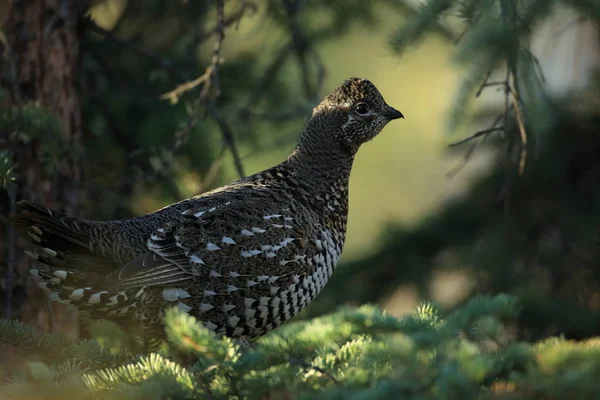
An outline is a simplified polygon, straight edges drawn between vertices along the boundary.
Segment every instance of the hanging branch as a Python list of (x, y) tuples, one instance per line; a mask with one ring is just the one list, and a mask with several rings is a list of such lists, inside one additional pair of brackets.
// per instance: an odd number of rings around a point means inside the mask
[(476, 138), (495, 132), (504, 131), (504, 126), (500, 126), (502, 127), (498, 127), (486, 129), (477, 132), (471, 136), (467, 138), (461, 140), (457, 142), (452, 143), (447, 146), (451, 147), (455, 147), (470, 141)]
[[(511, 86), (510, 92), (511, 94), (513, 108), (515, 111), (515, 116), (519, 130), (521, 141), (521, 148), (519, 160), (519, 174), (523, 175), (527, 156), (527, 149), (528, 141), (527, 134), (525, 129), (523, 117), (521, 109), (520, 101), (518, 93), (515, 88)], [(512, 78), (516, 81), (516, 75)]]
[(243, 164), (236, 145), (235, 138), (231, 126), (221, 114), (216, 105), (215, 99), (220, 95), (219, 66), (222, 61), (221, 55), (222, 47), (225, 37), (225, 28), (229, 25), (239, 20), (244, 12), (246, 5), (242, 4), (242, 9), (235, 17), (225, 18), (224, 7), (224, 0), (216, 0), (217, 16), (217, 21), (215, 29), (211, 32), (216, 36), (211, 61), (204, 73), (197, 78), (180, 85), (173, 90), (160, 96), (161, 99), (168, 100), (172, 103), (177, 103), (183, 94), (201, 85), (202, 87), (198, 99), (193, 103), (192, 112), (192, 116), (186, 128), (176, 134), (178, 144), (184, 142), (185, 137), (195, 125), (197, 121), (197, 110), (202, 106), (206, 107), (207, 112), (217, 123), (220, 129), (224, 142), (231, 152), (234, 159), (234, 164), (238, 174), (242, 179), (245, 175)]
[[(232, 131), (230, 124), (223, 118), (215, 104), (215, 97), (220, 94), (218, 71), (216, 68), (220, 61), (222, 45), (225, 35), (224, 8), (224, 0), (217, 0), (217, 11), (218, 15), (217, 30), (218, 31), (213, 54), (213, 60), (211, 64), (215, 66), (214, 72), (212, 76), (212, 82), (214, 93), (209, 99), (207, 107), (209, 113), (219, 126), (225, 143), (231, 152), (237, 172), (240, 178), (245, 177), (244, 167), (235, 142), (235, 137)], [(208, 85), (204, 85), (201, 95), (208, 97)]]
[(483, 138), (480, 142), (474, 141), (471, 145), (460, 162), (450, 171), (445, 175), (449, 178), (452, 178), (467, 164), (475, 150), (478, 144), (486, 140), (489, 136), (492, 133), (504, 131), (504, 126), (500, 127), (495, 127), (502, 119), (506, 115), (506, 111), (505, 113), (498, 116), (491, 124), (490, 128), (477, 132), (472, 136), (454, 143), (449, 144), (449, 147), (455, 147), (479, 137), (483, 136)]
[(210, 63), (202, 75), (191, 81), (189, 81), (177, 86), (175, 89), (160, 96), (161, 99), (168, 100), (173, 104), (177, 103), (183, 94), (201, 85), (202, 85), (200, 96), (201, 102), (205, 102), (211, 95), (217, 97), (219, 93), (218, 68), (222, 61), (221, 56), (222, 45), (225, 37), (225, 29), (227, 25), (225, 20), (224, 11), (224, 0), (216, 0), (217, 14), (217, 20), (215, 29), (213, 31), (216, 37), (214, 45), (212, 58)]
[[(224, 0), (216, 0), (217, 20), (214, 29), (195, 35), (193, 43), (196, 45), (210, 37), (215, 36), (215, 42), (211, 62), (202, 74), (196, 78), (190, 81), (188, 74), (179, 68), (170, 60), (131, 42), (119, 38), (111, 32), (103, 29), (89, 20), (89, 26), (91, 30), (117, 43), (133, 53), (149, 59), (164, 69), (176, 79), (186, 81), (174, 89), (160, 96), (159, 99), (168, 100), (173, 104), (177, 103), (185, 93), (201, 87), (200, 93), (197, 99), (193, 101), (189, 117), (184, 126), (173, 134), (174, 139), (172, 143), (162, 148), (168, 151), (175, 152), (187, 142), (190, 133), (198, 123), (199, 110), (204, 106), (208, 110), (211, 117), (215, 119), (220, 127), (224, 142), (231, 152), (234, 158), (234, 162), (239, 175), (243, 178), (244, 172), (241, 158), (235, 144), (234, 136), (231, 127), (221, 115), (215, 104), (215, 100), (219, 95), (218, 69), (222, 62), (221, 53), (222, 46), (225, 36), (225, 29), (229, 26), (234, 25), (238, 26), (241, 19), (248, 11), (255, 12), (258, 6), (252, 1), (242, 1), (237, 11), (226, 17), (224, 11)], [(149, 150), (131, 150), (128, 158), (135, 158), (147, 153)]]
[[(192, 78), (171, 60), (133, 43), (118, 37), (112, 32), (105, 30), (90, 22), (91, 30), (115, 42), (135, 54), (147, 58), (164, 70), (181, 84), (175, 86), (174, 89), (160, 95), (160, 99), (176, 103), (188, 92), (199, 90), (197, 98), (191, 101), (188, 118), (184, 125), (174, 133), (172, 142), (160, 148), (130, 150), (129, 160), (152, 152), (164, 165), (168, 162), (162, 156), (175, 152), (186, 143), (191, 132), (197, 125), (200, 112), (203, 108), (209, 117), (215, 121), (220, 131), (224, 147), (231, 152), (237, 174), (241, 177), (245, 176), (243, 164), (236, 142), (232, 124), (215, 103), (220, 94), (219, 68), (222, 62), (222, 48), (225, 37), (225, 29), (230, 26), (237, 26), (241, 18), (257, 9), (256, 3), (250, 0), (242, 0), (232, 13), (225, 15), (224, 0), (215, 0), (216, 22), (211, 29), (199, 29), (193, 37), (193, 43), (197, 44), (209, 38), (214, 38), (213, 54), (209, 64), (200, 76)], [(296, 56), (301, 70), (303, 92), (310, 102), (314, 102), (324, 82), (325, 67), (318, 54), (312, 46), (307, 33), (298, 18), (303, 6), (302, 2), (291, 0), (280, 0), (286, 16), (286, 27), (290, 36), (290, 40), (275, 57), (254, 91), (249, 95), (247, 107), (242, 107), (238, 117), (245, 118), (250, 117), (269, 120), (287, 120), (305, 117), (305, 110), (313, 107), (301, 107), (274, 115), (268, 114), (263, 115), (250, 113), (254, 106), (258, 104), (284, 66), (290, 55)], [(146, 157), (138, 162), (133, 163), (133, 168), (140, 163), (146, 163)], [(138, 179), (140, 174), (130, 174), (133, 179)]]
[[(520, 102), (520, 95), (517, 56), (520, 46), (519, 38), (515, 38), (515, 49), (509, 49), (507, 55), (507, 79), (508, 83), (506, 96), (511, 95), (512, 107), (519, 130), (521, 141), (521, 145), (519, 161), (519, 174), (523, 175), (527, 156), (527, 145), (528, 141)], [(501, 10), (505, 27), (510, 28), (510, 31), (516, 30), (518, 22), (517, 4), (506, 0), (501, 0)], [(512, 85), (510, 82), (512, 77)]]
[[(505, 176), (505, 184), (498, 197), (498, 200), (504, 200), (504, 211), (505, 215), (508, 215), (510, 210), (510, 190), (512, 179), (512, 175), (510, 171), (510, 156), (512, 151), (513, 135), (508, 135), (508, 142), (506, 148), (506, 164), (507, 172)], [(509, 111), (509, 107), (512, 107), (509, 96), (510, 88), (510, 74), (509, 63), (507, 59), (506, 65), (505, 78), (507, 85), (505, 88), (504, 99), (504, 126), (508, 126)]]
[[(508, 132), (509, 126), (508, 121), (510, 112), (514, 115), (520, 138), (520, 146), (518, 164), (519, 175), (523, 175), (526, 167), (528, 152), (528, 135), (525, 126), (525, 118), (520, 93), (517, 55), (522, 48), (534, 65), (536, 76), (541, 85), (546, 81), (538, 59), (534, 56), (528, 48), (523, 46), (517, 36), (515, 36), (511, 48), (507, 49), (506, 56), (506, 75), (503, 81), (490, 81), (493, 70), (489, 71), (474, 96), (479, 97), (486, 88), (500, 86), (504, 87), (504, 122), (502, 127), (494, 127), (499, 122), (498, 118), (489, 129), (479, 131), (467, 138), (448, 145), (454, 147), (465, 143), (482, 136), (487, 137), (490, 133), (503, 131), (508, 138), (507, 157), (512, 154), (512, 135)], [(504, 26), (507, 32), (512, 32), (518, 30), (519, 17), (517, 13), (517, 4), (511, 0), (501, 0), (500, 5)], [(466, 153), (465, 160), (470, 157), (476, 144), (473, 144)], [(454, 176), (456, 168), (448, 174)], [(457, 168), (461, 169), (464, 162)]]
[(217, 122), (222, 133), (225, 144), (231, 152), (234, 160), (234, 164), (237, 172), (241, 179), (245, 176), (244, 166), (237, 147), (235, 141), (235, 137), (231, 128), (231, 127), (224, 117), (222, 116), (217, 108), (214, 104), (214, 102), (210, 102), (208, 106), (208, 112), (211, 117)]
[[(456, 147), (483, 136), (482, 143), (490, 134), (498, 132), (505, 132), (508, 125), (508, 115), (511, 109), (506, 105), (503, 113), (494, 119), (494, 120), (488, 129), (481, 130), (466, 138), (450, 144), (447, 147)], [(510, 85), (509, 86), (508, 76), (502, 81), (487, 82), (494, 70), (489, 70), (483, 81), (476, 92), (474, 97), (479, 97), (485, 88), (496, 86), (500, 86), (504, 87), (505, 93), (505, 103), (508, 99), (506, 92)], [(479, 142), (473, 142), (460, 162), (450, 171), (445, 175), (449, 178), (453, 177), (467, 164), (475, 150)], [(504, 122), (502, 126), (497, 126), (503, 119)]]
[(211, 64), (207, 68), (204, 73), (195, 79), (177, 86), (176, 88), (169, 92), (165, 93), (160, 96), (160, 99), (169, 100), (172, 104), (176, 104), (181, 96), (186, 92), (191, 90), (202, 84), (206, 86), (210, 86), (210, 80), (214, 72), (216, 65)]

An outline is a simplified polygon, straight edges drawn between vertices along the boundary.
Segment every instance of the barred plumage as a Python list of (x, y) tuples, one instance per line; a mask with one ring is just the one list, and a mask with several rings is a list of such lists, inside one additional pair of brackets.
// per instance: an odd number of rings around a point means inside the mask
[(286, 161), (274, 167), (214, 190), (140, 217), (114, 221), (89, 221), (67, 216), (25, 201), (19, 202), (17, 214), (11, 218), (18, 231), (41, 250), (27, 253), (48, 266), (48, 270), (34, 269), (30, 272), (41, 279), (41, 286), (49, 295), (51, 300), (75, 306), (92, 318), (106, 318), (151, 336), (160, 336), (162, 332), (162, 314), (167, 307), (175, 306), (197, 317), (207, 328), (232, 337), (252, 338), (262, 335), (295, 315), (320, 292), (333, 272), (343, 249), (348, 211), (348, 182), (354, 156), (360, 145), (376, 136), (390, 120), (402, 117), (401, 113), (387, 105), (376, 87), (366, 79), (351, 78), (325, 98), (315, 109), (298, 145)]

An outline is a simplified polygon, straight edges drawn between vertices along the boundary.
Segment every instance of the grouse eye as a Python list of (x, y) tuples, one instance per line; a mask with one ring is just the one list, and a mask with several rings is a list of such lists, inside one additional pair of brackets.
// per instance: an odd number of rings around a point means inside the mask
[(355, 108), (356, 113), (360, 115), (364, 115), (368, 114), (370, 110), (368, 105), (364, 103), (358, 103)]

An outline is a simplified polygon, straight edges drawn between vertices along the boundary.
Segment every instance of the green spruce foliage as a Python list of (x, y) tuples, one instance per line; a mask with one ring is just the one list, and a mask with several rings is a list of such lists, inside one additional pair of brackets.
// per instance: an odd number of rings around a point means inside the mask
[(3, 353), (19, 354), (24, 361), (15, 368), (2, 390), (2, 399), (46, 399), (50, 398), (97, 399), (369, 399), (418, 398), (422, 399), (501, 398), (540, 398), (544, 396), (559, 398), (593, 398), (600, 395), (600, 387), (595, 383), (600, 377), (600, 342), (593, 340), (577, 343), (554, 337), (534, 344), (516, 341), (511, 333), (511, 327), (521, 309), (515, 297), (499, 295), (495, 297), (477, 296), (452, 312), (446, 313), (434, 304), (424, 303), (412, 314), (400, 319), (387, 315), (374, 306), (364, 306), (357, 309), (344, 308), (335, 313), (311, 320), (291, 323), (244, 348), (228, 338), (222, 339), (200, 326), (194, 318), (173, 309), (166, 315), (166, 328), (169, 340), (168, 348), (160, 352), (143, 355), (112, 353), (94, 341), (71, 342), (60, 335), (38, 332), (17, 322), (3, 320), (0, 326), (0, 341)]

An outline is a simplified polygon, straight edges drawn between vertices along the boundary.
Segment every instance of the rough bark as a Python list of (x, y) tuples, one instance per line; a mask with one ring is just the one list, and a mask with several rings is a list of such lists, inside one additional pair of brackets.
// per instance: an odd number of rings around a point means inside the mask
[[(90, 1), (64, 0), (6, 0), (0, 3), (0, 28), (4, 37), (0, 44), (0, 85), (4, 93), (0, 103), (0, 107), (18, 107), (31, 102), (35, 102), (56, 116), (61, 122), (61, 137), (55, 139), (66, 141), (69, 151), (62, 168), (57, 173), (49, 173), (40, 160), (40, 139), (18, 148), (15, 157), (18, 167), (19, 182), (15, 200), (27, 199), (64, 212), (75, 213), (78, 201), (78, 184), (80, 180), (80, 171), (76, 155), (79, 147), (82, 128), (80, 97), (78, 91), (78, 70), (80, 46), (80, 22)], [(7, 229), (0, 229), (0, 273), (3, 277), (2, 294), (3, 309), (7, 315), (49, 330), (62, 329), (76, 335), (77, 329), (76, 319), (73, 314), (55, 306), (53, 311), (43, 295), (27, 272), (32, 263), (23, 253), (24, 241), (18, 240), (15, 253), (16, 269), (11, 283), (7, 284), (8, 266)], [(11, 290), (13, 294), (10, 307), (5, 306)]]

